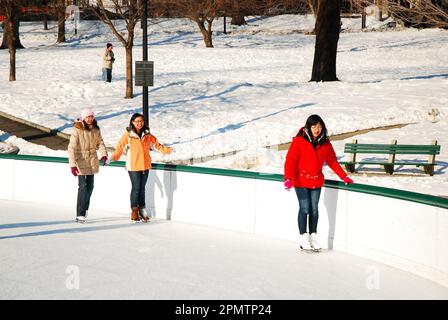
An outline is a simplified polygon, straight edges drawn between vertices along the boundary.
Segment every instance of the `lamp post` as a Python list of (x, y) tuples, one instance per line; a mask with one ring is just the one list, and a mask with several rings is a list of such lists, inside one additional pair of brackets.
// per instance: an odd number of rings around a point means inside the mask
[(141, 26), (143, 30), (143, 42), (142, 46), (143, 50), (143, 61), (136, 61), (135, 66), (135, 86), (143, 86), (143, 90), (142, 104), (143, 114), (146, 124), (149, 125), (148, 96), (148, 86), (153, 86), (154, 72), (154, 61), (148, 61), (147, 26), (147, 19), (148, 15), (147, 11), (148, 5), (149, 0), (140, 0), (143, 7), (141, 19)]
[[(143, 37), (143, 61), (148, 61), (147, 27), (147, 23), (148, 11), (147, 13), (148, 5), (148, 1), (150, 0), (143, 0), (143, 9), (141, 21), (142, 21)], [(148, 96), (148, 86), (144, 85), (143, 88), (143, 97), (142, 101), (143, 107), (143, 113), (146, 125), (150, 126), (149, 125), (149, 117)]]

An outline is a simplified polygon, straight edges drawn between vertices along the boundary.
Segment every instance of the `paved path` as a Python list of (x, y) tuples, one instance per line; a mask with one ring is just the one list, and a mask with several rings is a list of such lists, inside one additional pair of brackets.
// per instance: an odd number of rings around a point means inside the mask
[[(66, 150), (69, 142), (69, 135), (64, 133), (57, 132), (51, 129), (19, 119), (7, 114), (0, 112), (0, 130), (4, 131), (10, 134), (34, 143), (45, 146), (54, 150)], [(173, 164), (184, 165), (190, 165), (223, 158), (236, 155), (239, 151), (234, 151), (216, 155), (172, 161)], [(371, 129), (359, 130), (357, 131), (331, 136), (332, 141), (341, 140), (371, 131), (380, 130), (387, 130), (405, 126), (408, 124), (398, 124), (400, 125), (395, 125)], [(265, 147), (269, 149), (286, 150), (290, 147), (290, 142), (281, 144), (269, 146)], [(108, 147), (108, 151), (114, 152), (114, 147)]]
[(0, 130), (28, 141), (36, 144), (43, 145), (54, 150), (66, 150), (69, 142), (68, 135), (60, 133), (48, 128), (19, 119), (1, 112), (0, 113)]
[(81, 225), (73, 222), (75, 208), (42, 205), (30, 203), (0, 200), (0, 299), (268, 299), (448, 299), (448, 288), (406, 272), (372, 261), (333, 251), (314, 254), (299, 252), (296, 243), (287, 241), (195, 225), (156, 219), (148, 224), (131, 224), (127, 213), (120, 214), (107, 212), (91, 211), (88, 223)]

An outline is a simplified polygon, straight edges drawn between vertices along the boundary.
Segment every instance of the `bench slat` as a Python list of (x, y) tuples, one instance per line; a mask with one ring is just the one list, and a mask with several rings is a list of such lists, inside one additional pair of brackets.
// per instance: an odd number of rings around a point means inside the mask
[(438, 149), (434, 148), (410, 148), (412, 147), (399, 148), (393, 147), (395, 146), (380, 147), (350, 146), (352, 147), (346, 145), (344, 151), (346, 153), (367, 153), (371, 154), (372, 153), (389, 154), (393, 153), (398, 154), (418, 154), (427, 155), (436, 154), (440, 154), (440, 145)]
[(417, 166), (432, 165), (438, 165), (437, 163), (433, 163), (429, 164), (426, 162), (397, 162), (391, 163), (387, 162), (375, 161), (365, 161), (347, 162), (341, 161), (340, 164), (365, 164), (369, 164), (388, 165), (394, 165), (398, 166), (403, 165), (413, 165)]
[(414, 145), (396, 144), (398, 145), (392, 144), (362, 144), (358, 143), (358, 144), (349, 143), (344, 144), (347, 146), (362, 146), (370, 148), (371, 147), (376, 147), (381, 148), (385, 147), (400, 148), (421, 148), (425, 149), (427, 148), (440, 149), (440, 145)]
[(347, 143), (345, 145), (345, 149), (350, 150), (414, 150), (423, 151), (436, 152), (440, 152), (440, 145), (398, 145), (388, 144), (390, 145), (384, 144), (353, 144)]

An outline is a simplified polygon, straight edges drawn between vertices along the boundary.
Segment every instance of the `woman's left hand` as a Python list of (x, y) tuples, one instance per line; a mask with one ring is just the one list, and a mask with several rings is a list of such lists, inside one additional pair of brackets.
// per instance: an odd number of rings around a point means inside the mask
[(344, 185), (351, 184), (354, 182), (349, 176), (348, 176), (346, 176), (343, 180), (343, 182), (346, 184)]

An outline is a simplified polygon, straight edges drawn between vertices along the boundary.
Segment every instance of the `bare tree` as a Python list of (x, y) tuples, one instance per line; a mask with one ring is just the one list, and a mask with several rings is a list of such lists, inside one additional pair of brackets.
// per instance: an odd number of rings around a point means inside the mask
[[(96, 0), (96, 4), (91, 4), (91, 9), (100, 20), (107, 24), (115, 36), (121, 43), (124, 46), (126, 54), (126, 81), (125, 98), (129, 99), (133, 98), (133, 56), (132, 51), (134, 43), (135, 32), (135, 28), (141, 18), (142, 6), (142, 0), (128, 0), (124, 1), (120, 0), (109, 0), (107, 4), (105, 0)], [(118, 21), (124, 21), (126, 26), (127, 34), (118, 30), (116, 24), (118, 20), (113, 20), (111, 12), (108, 9), (114, 10), (116, 15), (121, 18)], [(84, 4), (88, 7), (88, 2)]]
[(33, 8), (38, 8), (48, 4), (43, 0), (0, 0), (0, 11), (5, 17), (3, 28), (3, 37), (0, 49), (8, 49), (10, 56), (9, 81), (16, 81), (16, 50), (24, 48), (20, 40), (19, 25), (20, 27), (20, 20), (22, 16), (27, 14), (27, 10), (23, 10), (30, 6), (34, 10), (30, 13), (34, 15), (37, 11)]
[(177, 2), (184, 7), (180, 9), (185, 12), (186, 17), (195, 22), (198, 26), (203, 36), (205, 45), (206, 47), (213, 48), (212, 29), (212, 25), (215, 19), (218, 17), (220, 9), (224, 9), (223, 7), (219, 8), (220, 0), (181, 0)]
[(307, 0), (308, 5), (310, 9), (310, 10), (316, 19), (317, 15), (318, 5), (319, 0)]
[(311, 81), (337, 81), (336, 70), (336, 61), (337, 47), (341, 25), (340, 8), (340, 1), (330, 0), (319, 0), (315, 29), (316, 33), (316, 40), (314, 58), (312, 72)]
[(448, 1), (444, 0), (402, 0), (400, 1), (388, 1), (387, 5), (387, 9), (394, 18), (402, 21), (407, 26), (419, 27), (424, 28), (431, 27), (448, 28)]
[(5, 17), (3, 32), (3, 36), (2, 43), (0, 49), (10, 49), (10, 40), (13, 39), (13, 44), (15, 49), (19, 49), (24, 48), (21, 43), (19, 35), (20, 17), (20, 0), (0, 0), (0, 6), (3, 10)]
[(436, 27), (441, 28), (448, 28), (448, 0), (352, 0), (358, 7), (366, 7), (370, 5), (377, 5), (381, 12), (386, 11), (395, 19), (401, 21), (406, 26), (424, 28)]
[(170, 8), (175, 10), (177, 16), (185, 17), (196, 23), (203, 36), (205, 46), (209, 48), (213, 48), (213, 41), (212, 24), (216, 18), (225, 14), (227, 1), (225, 0), (167, 0), (165, 1), (160, 1), (161, 5), (169, 6)]

